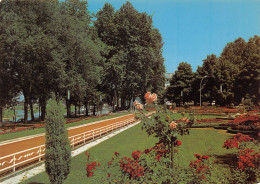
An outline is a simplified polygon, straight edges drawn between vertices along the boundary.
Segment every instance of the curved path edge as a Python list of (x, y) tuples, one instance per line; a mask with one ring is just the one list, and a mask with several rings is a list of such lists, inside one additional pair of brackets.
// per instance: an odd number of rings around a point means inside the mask
[[(3, 179), (0, 183), (1, 184), (16, 184), (26, 180), (40, 173), (45, 171), (45, 166), (44, 162), (39, 165), (32, 168), (28, 170), (29, 169), (22, 170), (18, 172), (13, 176), (9, 176), (5, 179), (4, 177)], [(79, 154), (84, 152), (92, 147), (97, 145), (102, 142), (132, 127), (140, 123), (142, 121), (136, 121), (138, 122), (129, 125), (125, 127), (119, 129), (111, 133), (93, 141), (80, 147), (77, 149), (72, 151), (71, 153), (72, 157), (79, 155)]]
[[(2, 141), (0, 142), (0, 146), (7, 144), (14, 143), (12, 142), (17, 142), (33, 138), (40, 136), (44, 136), (45, 134), (46, 133), (41, 133), (39, 134), (35, 134), (27, 136), (25, 136), (21, 137), (8, 140), (4, 141)], [(125, 115), (112, 118), (105, 119), (103, 120), (95, 121), (93, 122), (80, 125), (74, 126), (67, 128), (67, 130), (75, 129), (78, 128), (91, 125), (94, 124), (96, 124), (104, 121), (111, 120), (121, 117), (127, 116), (131, 114), (132, 113), (128, 114)]]

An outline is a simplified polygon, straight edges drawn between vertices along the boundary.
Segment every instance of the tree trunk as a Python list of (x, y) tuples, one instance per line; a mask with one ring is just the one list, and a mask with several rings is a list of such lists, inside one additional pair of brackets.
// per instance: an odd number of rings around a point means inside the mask
[(78, 111), (79, 117), (81, 113), (80, 110), (81, 107), (79, 102)]
[(116, 110), (119, 110), (120, 106), (119, 103), (119, 97), (118, 90), (116, 94), (116, 98), (117, 102), (116, 100), (117, 108)]
[(74, 114), (75, 112), (74, 117), (77, 117), (77, 104), (75, 102), (75, 110)]
[(93, 109), (93, 114), (95, 117), (96, 111), (96, 104), (94, 104)]
[(125, 98), (121, 98), (121, 109), (125, 109)]
[(2, 126), (3, 120), (3, 108), (4, 107), (0, 106), (0, 126)]
[(133, 98), (129, 98), (131, 99), (128, 99), (128, 109), (132, 108), (131, 105), (132, 101), (130, 100)]
[(16, 110), (14, 105), (13, 109), (14, 113), (14, 122), (16, 122)]
[(89, 106), (85, 105), (86, 111), (86, 116), (89, 116), (88, 107)]
[(35, 121), (35, 119), (33, 109), (33, 104), (31, 100), (30, 101), (30, 105), (31, 117), (31, 121)]
[(85, 115), (88, 116), (88, 112), (89, 114), (88, 109), (88, 103), (86, 99), (84, 102), (85, 109), (86, 109), (85, 111)]
[(38, 106), (39, 110), (38, 108), (39, 114), (38, 116), (39, 118), (40, 121), (41, 114), (40, 111), (41, 113), (41, 107), (39, 102)]
[(24, 94), (24, 100), (25, 98), (24, 105), (24, 123), (28, 122), (28, 100), (26, 96)]
[(41, 120), (44, 121), (45, 120), (46, 110), (46, 99), (44, 99), (46, 98), (42, 99), (41, 110)]
[(67, 118), (70, 118), (71, 117), (70, 104), (70, 100), (66, 99), (67, 113)]

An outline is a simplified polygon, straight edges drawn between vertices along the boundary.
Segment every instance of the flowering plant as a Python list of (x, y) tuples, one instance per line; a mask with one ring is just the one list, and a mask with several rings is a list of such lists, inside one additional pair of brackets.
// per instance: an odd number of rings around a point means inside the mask
[(210, 173), (210, 169), (208, 159), (209, 161), (210, 156), (206, 155), (200, 156), (202, 155), (196, 154), (193, 156), (198, 159), (195, 159), (197, 160), (191, 161), (189, 166), (196, 171), (195, 172), (196, 177), (202, 180), (207, 181), (206, 177), (207, 176), (205, 175)]
[[(158, 183), (156, 181), (160, 182), (165, 179), (160, 178), (165, 175), (165, 176), (169, 175), (168, 170), (169, 166), (164, 164), (167, 163), (167, 156), (169, 152), (163, 144), (156, 144), (156, 145), (143, 151), (137, 150), (132, 152), (131, 157), (120, 157), (120, 153), (116, 151), (113, 156), (111, 160), (106, 163), (108, 164), (102, 167), (98, 167), (101, 169), (107, 174), (107, 178), (103, 179), (109, 182), (112, 183), (118, 182), (119, 183), (124, 182), (128, 182), (137, 181), (141, 183), (148, 183), (151, 181)], [(95, 161), (90, 161), (90, 155), (86, 152), (88, 158), (87, 169), (86, 167), (87, 173), (87, 177), (92, 177), (97, 168), (100, 164)], [(176, 142), (176, 146), (180, 146), (182, 141), (178, 140)]]
[(257, 168), (259, 168), (259, 164), (260, 152), (255, 152), (255, 150), (248, 148), (250, 145), (250, 143), (255, 143), (255, 142), (254, 138), (249, 137), (249, 136), (239, 133), (232, 139), (227, 139), (222, 147), (225, 148), (229, 149), (230, 148), (236, 148), (240, 150), (240, 151), (235, 154), (237, 154), (238, 162), (238, 166), (237, 168), (241, 170), (247, 174), (252, 178), (256, 178)]
[[(177, 139), (177, 135), (182, 135), (189, 134), (189, 130), (188, 129), (191, 125), (191, 120), (186, 117), (183, 118), (177, 121), (176, 121), (172, 118), (174, 114), (173, 113), (173, 112), (163, 108), (157, 107), (156, 109), (156, 113), (153, 114), (149, 117), (145, 116), (144, 112), (142, 111), (138, 111), (140, 112), (139, 116), (141, 119), (143, 123), (142, 128), (145, 129), (149, 136), (150, 135), (154, 135), (154, 136), (159, 138), (159, 144), (163, 144), (167, 150), (168, 150), (171, 164), (171, 168), (173, 168), (173, 154), (174, 154), (176, 150), (174, 148), (182, 143)], [(147, 92), (144, 97), (146, 101), (146, 104), (152, 105), (151, 104), (157, 101), (157, 95), (153, 93)], [(139, 103), (135, 103), (136, 107)]]

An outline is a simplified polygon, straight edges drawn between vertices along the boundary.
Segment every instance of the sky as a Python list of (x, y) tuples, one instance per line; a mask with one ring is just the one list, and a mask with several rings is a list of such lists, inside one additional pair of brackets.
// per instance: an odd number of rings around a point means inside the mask
[[(227, 43), (232, 42), (237, 38), (241, 37), (247, 41), (251, 37), (255, 35), (260, 36), (260, 0), (178, 0), (128, 0), (139, 12), (145, 12), (153, 16), (153, 26), (159, 30), (163, 38), (164, 45), (163, 48), (163, 56), (165, 60), (165, 65), (167, 73), (173, 73), (177, 68), (179, 63), (184, 61), (190, 63), (194, 72), (198, 68), (196, 67), (202, 65), (204, 59), (206, 59), (207, 55), (214, 54), (219, 56)], [(105, 2), (110, 3), (117, 11), (127, 0), (88, 0), (88, 10), (95, 13), (104, 7)]]

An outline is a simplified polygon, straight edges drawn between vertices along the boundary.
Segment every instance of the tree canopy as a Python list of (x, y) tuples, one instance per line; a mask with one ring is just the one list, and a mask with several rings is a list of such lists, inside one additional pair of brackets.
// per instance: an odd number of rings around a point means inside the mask
[[(25, 1), (15, 0), (11, 1), (3, 0), (0, 4), (0, 78), (1, 92), (0, 96), (1, 110), (18, 94), (24, 94), (24, 121), (28, 120), (28, 109), (30, 105), (31, 116), (34, 120), (33, 104), (38, 103), (41, 108), (41, 119), (45, 120), (46, 108), (46, 103), (52, 93), (66, 101), (67, 111), (67, 117), (71, 116), (70, 108), (72, 104), (79, 108), (84, 105), (87, 111), (89, 105), (95, 106), (100, 103), (101, 95), (109, 103), (125, 108), (126, 102), (137, 96), (143, 96), (147, 90), (162, 94), (164, 83), (164, 67), (162, 53), (162, 38), (158, 30), (153, 27), (151, 16), (137, 11), (130, 2), (124, 3), (119, 10), (115, 11), (111, 4), (105, 3), (104, 7), (95, 15), (88, 10), (88, 4), (86, 0), (66, 0), (62, 2), (55, 0)], [(69, 90), (70, 98), (66, 97)], [(118, 103), (121, 98), (121, 104)], [(75, 108), (75, 117), (77, 112)]]

